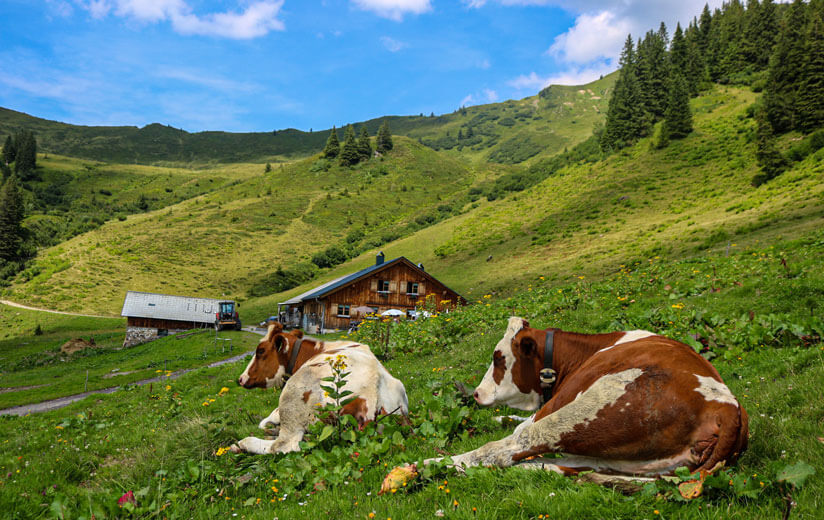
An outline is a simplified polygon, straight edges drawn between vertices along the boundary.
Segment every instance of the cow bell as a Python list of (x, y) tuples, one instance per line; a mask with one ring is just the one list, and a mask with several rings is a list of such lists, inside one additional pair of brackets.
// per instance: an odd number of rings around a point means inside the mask
[(553, 385), (556, 380), (556, 370), (549, 368), (545, 368), (539, 371), (539, 378), (541, 386), (547, 387)]

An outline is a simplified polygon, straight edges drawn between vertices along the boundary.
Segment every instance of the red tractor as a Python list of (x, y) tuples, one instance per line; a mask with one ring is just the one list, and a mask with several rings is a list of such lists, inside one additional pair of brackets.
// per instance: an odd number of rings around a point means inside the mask
[(240, 317), (236, 309), (240, 306), (235, 301), (222, 301), (218, 303), (218, 312), (216, 312), (215, 325), (216, 330), (220, 331), (226, 328), (237, 330), (241, 330), (242, 326)]

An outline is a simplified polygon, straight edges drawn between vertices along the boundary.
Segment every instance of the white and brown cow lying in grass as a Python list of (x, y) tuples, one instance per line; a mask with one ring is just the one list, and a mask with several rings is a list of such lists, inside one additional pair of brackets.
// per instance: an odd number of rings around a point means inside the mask
[[(530, 328), (526, 320), (515, 317), (509, 319), (506, 332), (495, 348), (492, 363), (473, 396), (480, 405), (504, 404), (523, 410), (538, 410), (535, 414), (520, 424), (510, 436), (451, 458), (456, 466), (520, 466), (548, 469), (565, 475), (591, 469), (602, 473), (639, 476), (656, 476), (669, 473), (682, 466), (695, 470), (711, 471), (718, 463), (732, 463), (747, 446), (749, 418), (712, 365), (687, 345), (646, 331), (619, 332), (593, 335)], [(541, 376), (546, 382), (555, 379), (544, 403)], [(562, 458), (534, 458), (548, 453), (561, 454)]]
[(334, 375), (329, 361), (342, 354), (349, 373), (342, 391), (350, 390), (355, 398), (343, 407), (342, 413), (353, 415), (361, 426), (381, 414), (408, 414), (408, 402), (404, 385), (390, 374), (366, 345), (349, 341), (326, 342), (312, 338), (304, 338), (301, 330), (284, 333), (280, 323), (271, 323), (266, 336), (260, 342), (252, 359), (237, 381), (244, 388), (261, 388), (283, 387), (277, 408), (259, 424), (262, 429), (272, 424), (280, 428), (276, 440), (266, 440), (253, 437), (244, 438), (231, 448), (237, 452), (242, 451), (260, 454), (299, 451), (299, 446), (308, 425), (316, 420), (317, 405), (333, 402), (321, 388), (322, 378)]

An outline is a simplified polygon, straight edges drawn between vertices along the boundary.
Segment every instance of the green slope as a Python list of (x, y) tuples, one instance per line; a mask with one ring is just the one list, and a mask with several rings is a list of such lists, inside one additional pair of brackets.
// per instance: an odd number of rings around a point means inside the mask
[[(792, 237), (824, 225), (824, 150), (819, 150), (770, 183), (756, 188), (750, 182), (757, 171), (754, 143), (750, 142), (754, 122), (746, 117), (746, 108), (757, 99), (751, 91), (720, 87), (692, 101), (696, 132), (662, 150), (652, 150), (648, 139), (600, 162), (569, 166), (530, 189), (490, 203), (480, 201), (479, 207), (382, 247), (389, 258), (402, 255), (425, 264), (431, 273), (470, 299), (486, 292), (522, 290), (539, 275), (551, 279), (589, 278), (613, 271), (634, 260), (653, 261), (657, 258), (691, 256), (710, 248), (737, 248), (782, 237)], [(251, 302), (247, 306), (263, 313), (290, 295), (304, 291), (306, 286)], [(372, 258), (367, 254), (334, 270), (316, 283), (369, 264)]]
[[(267, 175), (256, 164), (237, 168), (230, 173), (245, 178), (226, 183), (224, 187), (161, 209), (109, 221), (103, 226), (42, 252), (29, 268), (21, 273), (5, 293), (9, 298), (50, 308), (117, 313), (126, 289), (209, 296), (228, 295), (242, 300), (254, 284), (274, 273), (279, 266), (291, 267), (296, 262), (308, 263), (312, 255), (334, 244), (363, 250), (406, 235), (422, 226), (460, 211), (463, 198), (470, 187), (507, 169), (470, 169), (461, 162), (399, 136), (391, 153), (350, 168), (340, 168), (316, 157), (277, 167)], [(212, 172), (217, 183), (226, 172), (219, 169)]]
[[(535, 156), (555, 153), (588, 137), (594, 125), (603, 121), (610, 89), (615, 79), (616, 73), (584, 86), (551, 86), (537, 95), (520, 100), (469, 107), (452, 113), (435, 117), (423, 116), (388, 116), (353, 124), (366, 127), (373, 136), (384, 119), (388, 121), (394, 134), (412, 137), (433, 148), (448, 150), (471, 158), (503, 163), (518, 163)], [(0, 107), (0, 135), (12, 133), (24, 127), (36, 132), (41, 151), (108, 162), (150, 164), (169, 162), (187, 164), (279, 161), (288, 158), (305, 157), (321, 151), (329, 134), (329, 129), (309, 133), (293, 129), (251, 133), (209, 132), (191, 133), (156, 123), (140, 128), (128, 126), (112, 127), (78, 126), (38, 118)], [(467, 133), (471, 127), (474, 137), (458, 140), (458, 132)]]

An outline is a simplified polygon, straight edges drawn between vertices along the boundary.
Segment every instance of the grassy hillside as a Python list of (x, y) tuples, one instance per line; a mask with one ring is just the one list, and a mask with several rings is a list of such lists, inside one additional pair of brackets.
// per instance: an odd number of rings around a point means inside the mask
[[(437, 150), (450, 150), (463, 156), (506, 164), (519, 163), (539, 154), (555, 153), (588, 137), (594, 125), (603, 122), (610, 90), (616, 73), (584, 86), (551, 86), (538, 95), (518, 100), (470, 107), (442, 116), (389, 116), (354, 124), (365, 125), (373, 136), (382, 122), (388, 119), (393, 134), (412, 137)], [(108, 162), (151, 164), (171, 162), (188, 164), (280, 161), (286, 158), (306, 157), (322, 150), (330, 129), (308, 132), (291, 129), (252, 133), (206, 132), (192, 133), (155, 123), (144, 127), (100, 127), (78, 126), (41, 119), (0, 107), (0, 135), (13, 133), (23, 127), (36, 132), (41, 151)], [(458, 140), (459, 129), (466, 137)]]
[(750, 182), (757, 171), (752, 140), (753, 124), (746, 112), (757, 96), (748, 90), (720, 86), (693, 101), (696, 132), (662, 150), (652, 150), (648, 139), (598, 162), (580, 162), (560, 169), (535, 186), (490, 202), (481, 197), (482, 187), (507, 174), (524, 170), (507, 166), (466, 167), (464, 162), (399, 137), (397, 151), (381, 161), (377, 160), (345, 170), (313, 157), (158, 211), (133, 216), (46, 251), (5, 293), (10, 298), (58, 309), (116, 311), (127, 288), (242, 298), (278, 269), (307, 264), (312, 255), (334, 244), (364, 253), (295, 290), (246, 301), (245, 316), (251, 320), (271, 315), (277, 301), (321, 282), (372, 263), (377, 250), (382, 248), (390, 259), (401, 254), (425, 265), (436, 277), (468, 297), (490, 291), (510, 291), (538, 275), (562, 279), (606, 273), (637, 258), (653, 256), (688, 257), (706, 249), (736, 248), (782, 236), (789, 237), (820, 226), (824, 215), (824, 150), (811, 154), (780, 177), (755, 189)]
[[(795, 503), (791, 518), (819, 518), (824, 482), (820, 419), (824, 413), (824, 360), (820, 341), (823, 323), (807, 307), (794, 304), (799, 293), (822, 286), (824, 236), (818, 231), (797, 240), (726, 253), (703, 252), (690, 260), (644, 259), (600, 280), (560, 283), (533, 277), (529, 289), (507, 298), (481, 298), (485, 302), (450, 314), (396, 327), (392, 336), (394, 356), (384, 365), (405, 383), (409, 395), (411, 427), (383, 418), (384, 434), (377, 434), (373, 425), (356, 433), (354, 442), (331, 436), (321, 443), (318, 428), (305, 440), (316, 445), (304, 454), (269, 456), (232, 455), (221, 450), (243, 436), (260, 434), (255, 425), (276, 406), (279, 392), (242, 390), (234, 383), (245, 363), (194, 372), (161, 388), (127, 388), (113, 395), (97, 396), (50, 413), (0, 419), (0, 435), (12, 448), (0, 452), (0, 499), (13, 519), (57, 515), (104, 518), (123, 517), (127, 510), (136, 518), (212, 518), (223, 516), (251, 519), (331, 517), (336, 518), (411, 518), (422, 517), (535, 519), (601, 516), (611, 518), (780, 518), (785, 511), (787, 491)], [(450, 383), (461, 380), (472, 387), (482, 376), (511, 313), (529, 318), (533, 326), (595, 332), (624, 328), (646, 328), (692, 343), (706, 352), (750, 416), (750, 444), (738, 463), (707, 482), (701, 497), (684, 502), (673, 484), (663, 481), (629, 497), (607, 488), (540, 471), (479, 469), (464, 475), (439, 469), (395, 493), (377, 496), (381, 481), (391, 467), (428, 457), (461, 453), (510, 434), (512, 425), (500, 426), (491, 416), (513, 412), (505, 407), (481, 409), (456, 397)], [(797, 489), (779, 481), (782, 470), (802, 461), (817, 472)], [(118, 508), (117, 499), (132, 490), (138, 504)], [(781, 258), (791, 258), (789, 274), (782, 266)]]
[[(722, 86), (692, 101), (696, 132), (662, 150), (652, 150), (648, 139), (602, 161), (569, 166), (534, 187), (490, 203), (479, 200), (477, 208), (383, 247), (388, 259), (402, 254), (425, 264), (434, 275), (469, 298), (490, 291), (513, 291), (541, 274), (555, 280), (603, 274), (639, 258), (692, 256), (708, 249), (739, 249), (747, 244), (762, 243), (820, 228), (824, 222), (824, 149), (814, 153), (771, 182), (756, 188), (750, 182), (758, 170), (751, 140), (754, 124), (745, 110), (757, 98), (751, 91)], [(367, 255), (328, 274), (328, 278), (370, 263)], [(300, 289), (261, 300), (261, 307), (267, 307)]]
[[(257, 167), (238, 168), (246, 180), (229, 182), (222, 188), (158, 210), (109, 221), (100, 228), (42, 252), (5, 293), (10, 298), (49, 308), (117, 312), (127, 289), (219, 297), (224, 295), (242, 299), (252, 286), (276, 271), (279, 266), (289, 267), (298, 262), (307, 263), (313, 254), (335, 244), (351, 248), (373, 248), (460, 211), (469, 186), (508, 171), (503, 167), (474, 169), (410, 140), (397, 137), (395, 150), (382, 159), (374, 159), (352, 168), (341, 168), (317, 157), (278, 167), (264, 176)], [(208, 180), (198, 171), (199, 180), (190, 180), (203, 186)]]
[(24, 225), (36, 236), (36, 244), (53, 245), (81, 233), (98, 227), (108, 220), (162, 208), (226, 186), (263, 172), (263, 168), (257, 165), (233, 164), (210, 169), (190, 169), (133, 165), (110, 164), (42, 153), (38, 160), (38, 179), (23, 184), (28, 191), (28, 217)]

